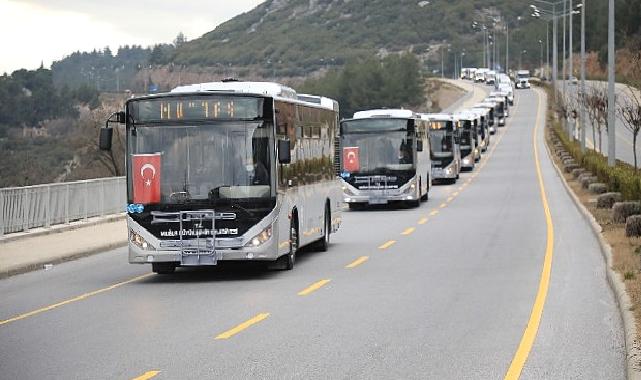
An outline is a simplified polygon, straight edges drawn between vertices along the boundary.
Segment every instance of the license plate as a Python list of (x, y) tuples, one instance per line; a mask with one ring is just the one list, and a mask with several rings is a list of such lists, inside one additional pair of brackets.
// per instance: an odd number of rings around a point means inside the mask
[(368, 202), (368, 203), (372, 205), (383, 204), (388, 204), (387, 199), (383, 198), (370, 198)]

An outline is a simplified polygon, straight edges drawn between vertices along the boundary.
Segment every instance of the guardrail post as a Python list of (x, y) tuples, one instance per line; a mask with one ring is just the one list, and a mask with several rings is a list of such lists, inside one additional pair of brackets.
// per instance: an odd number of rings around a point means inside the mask
[(47, 189), (46, 195), (45, 206), (45, 211), (46, 215), (45, 220), (45, 228), (49, 228), (51, 223), (51, 186), (47, 185), (46, 189)]
[(5, 219), (4, 200), (4, 192), (0, 191), (0, 236), (1, 238), (4, 234), (5, 230)]
[(88, 217), (88, 200), (89, 194), (88, 185), (88, 181), (85, 181), (84, 185), (84, 194), (85, 192), (84, 201), (84, 220), (87, 221)]
[(28, 199), (28, 188), (24, 188), (26, 189), (23, 189), (22, 204), (22, 231), (26, 231), (28, 228), (28, 214), (29, 210)]
[(70, 222), (69, 208), (70, 194), (70, 186), (68, 182), (65, 187), (66, 187), (65, 202), (65, 224), (69, 224)]

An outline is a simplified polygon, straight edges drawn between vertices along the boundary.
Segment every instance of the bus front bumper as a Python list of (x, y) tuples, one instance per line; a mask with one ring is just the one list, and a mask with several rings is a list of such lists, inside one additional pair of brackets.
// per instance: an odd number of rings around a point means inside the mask
[(456, 168), (455, 162), (453, 162), (445, 168), (439, 167), (432, 167), (431, 172), (433, 180), (446, 179), (456, 179), (458, 174)]
[[(276, 228), (277, 220), (273, 219), (264, 223), (256, 225), (243, 236), (208, 239), (204, 238), (199, 241), (195, 239), (175, 240), (161, 240), (155, 237), (128, 216), (128, 249), (129, 263), (136, 264), (167, 262), (173, 262), (183, 266), (216, 265), (218, 261), (273, 261), (289, 249), (289, 241), (280, 242)], [(252, 243), (258, 236), (258, 232), (261, 232), (269, 226), (270, 232), (263, 240)], [(247, 240), (247, 236), (255, 237)]]
[(397, 201), (415, 201), (419, 199), (418, 190), (418, 184), (415, 176), (409, 182), (397, 189), (371, 189), (364, 189), (366, 190), (357, 189), (346, 182), (342, 180), (343, 192), (343, 199), (346, 204), (369, 204), (373, 205), (378, 204), (385, 204)]
[(195, 265), (215, 265), (219, 261), (272, 261), (277, 259), (279, 255), (278, 244), (273, 236), (271, 240), (258, 247), (242, 247), (230, 248), (216, 247), (212, 253), (205, 250), (199, 253), (184, 254), (179, 248), (152, 250), (145, 250), (130, 242), (129, 245), (129, 262), (133, 264), (141, 264), (159, 262), (174, 262), (184, 266)]
[(464, 169), (473, 169), (475, 165), (475, 158), (473, 153), (463, 158), (461, 162), (461, 167)]

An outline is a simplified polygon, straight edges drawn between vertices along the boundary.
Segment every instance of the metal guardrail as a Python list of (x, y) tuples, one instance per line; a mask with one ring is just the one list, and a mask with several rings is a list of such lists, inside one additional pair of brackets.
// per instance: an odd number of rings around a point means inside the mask
[(28, 230), (32, 228), (43, 227), (47, 228), (56, 224), (63, 224), (94, 217), (124, 212), (126, 201), (126, 182), (125, 177), (113, 177), (79, 181), (10, 188), (0, 188), (0, 235)]

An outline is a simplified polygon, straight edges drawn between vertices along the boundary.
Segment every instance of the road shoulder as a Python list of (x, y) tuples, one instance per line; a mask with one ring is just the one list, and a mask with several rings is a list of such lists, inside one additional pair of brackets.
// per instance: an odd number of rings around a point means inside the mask
[(622, 275), (613, 269), (613, 263), (612, 248), (603, 235), (601, 226), (575, 193), (560, 168), (558, 160), (551, 152), (549, 137), (550, 132), (546, 124), (546, 132), (545, 145), (548, 156), (565, 190), (582, 216), (583, 216), (598, 242), (600, 250), (606, 265), (605, 271), (608, 283), (615, 297), (623, 322), (626, 352), (626, 370), (628, 379), (641, 379), (641, 369), (638, 358), (641, 358), (641, 351), (637, 337), (637, 331), (633, 311), (633, 306), (625, 286)]

